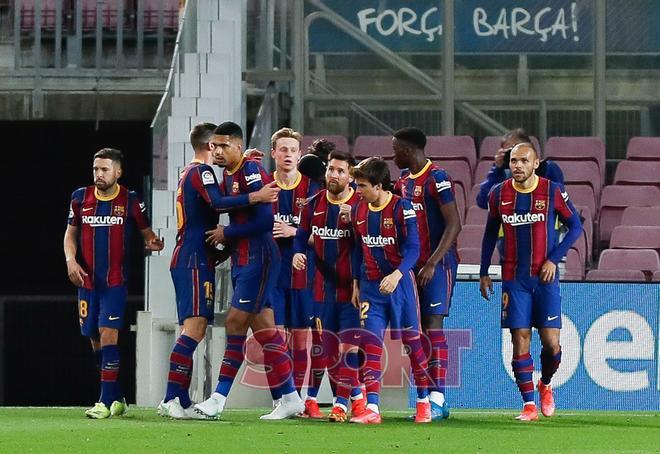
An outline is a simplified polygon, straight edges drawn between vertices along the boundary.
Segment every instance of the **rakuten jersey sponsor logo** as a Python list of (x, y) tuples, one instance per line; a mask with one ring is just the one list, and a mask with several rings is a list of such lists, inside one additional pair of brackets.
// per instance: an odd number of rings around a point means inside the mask
[(531, 224), (538, 222), (545, 222), (546, 218), (544, 213), (528, 213), (523, 214), (515, 213), (510, 215), (502, 214), (502, 222), (514, 226), (524, 225)]
[(395, 240), (394, 237), (390, 237), (376, 236), (367, 235), (362, 237), (363, 243), (368, 247), (381, 247), (395, 244)]
[(351, 237), (351, 232), (347, 229), (333, 229), (328, 227), (324, 227), (312, 226), (312, 234), (324, 240), (332, 240)]
[(286, 223), (290, 225), (296, 226), (299, 225), (300, 221), (300, 216), (296, 216), (289, 214), (285, 215), (278, 213), (277, 212), (274, 216), (274, 220), (277, 221)]
[(99, 215), (87, 215), (82, 217), (82, 223), (90, 225), (92, 227), (105, 227), (115, 225), (120, 225), (124, 224), (124, 218), (119, 216), (111, 216), (107, 215), (103, 216)]

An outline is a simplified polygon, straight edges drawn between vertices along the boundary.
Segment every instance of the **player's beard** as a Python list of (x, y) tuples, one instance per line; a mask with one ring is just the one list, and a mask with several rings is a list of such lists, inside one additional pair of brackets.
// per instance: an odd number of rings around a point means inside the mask
[(95, 181), (95, 185), (98, 190), (102, 191), (106, 191), (115, 183), (107, 183), (103, 181)]
[(327, 187), (328, 191), (334, 195), (338, 195), (342, 193), (346, 187), (346, 185), (340, 186), (340, 184), (336, 182), (328, 182)]

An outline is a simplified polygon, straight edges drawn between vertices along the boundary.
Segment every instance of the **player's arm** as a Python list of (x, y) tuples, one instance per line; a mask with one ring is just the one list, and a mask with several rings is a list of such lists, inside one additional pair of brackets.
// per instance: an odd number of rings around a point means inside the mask
[(480, 289), (482, 297), (489, 301), (493, 291), (492, 281), (488, 273), (489, 268), (494, 250), (496, 245), (501, 222), (499, 215), (499, 191), (492, 190), (489, 199), (489, 210), (485, 229), (482, 244), (480, 271)]
[(551, 187), (554, 192), (555, 210), (561, 221), (568, 229), (563, 239), (553, 250), (549, 252), (547, 260), (542, 266), (539, 277), (543, 283), (551, 282), (555, 279), (556, 266), (566, 254), (570, 248), (583, 232), (583, 227), (577, 210), (569, 199), (568, 194), (562, 190), (562, 185), (551, 183)]
[(417, 281), (422, 286), (426, 286), (433, 277), (436, 266), (455, 242), (461, 230), (460, 218), (454, 196), (452, 190), (452, 185), (443, 173), (437, 172), (434, 176), (435, 184), (434, 186), (433, 197), (438, 205), (446, 227), (436, 248), (418, 274)]
[(353, 288), (351, 302), (355, 308), (360, 309), (360, 281), (361, 269), (364, 259), (362, 245), (363, 243), (362, 238), (357, 228), (356, 219), (357, 208), (359, 203), (353, 207), (351, 216), (353, 229), (354, 238), (353, 249), (351, 255), (351, 259), (353, 279)]
[(84, 278), (88, 275), (79, 264), (76, 259), (77, 255), (80, 218), (80, 201), (77, 196), (77, 190), (72, 196), (69, 213), (67, 228), (64, 235), (63, 246), (68, 276), (71, 282), (77, 287), (81, 287), (84, 283)]
[(129, 191), (129, 201), (130, 207), (129, 214), (134, 220), (143, 238), (145, 245), (145, 249), (152, 251), (161, 251), (164, 247), (164, 243), (163, 239), (159, 238), (152, 229), (146, 211), (146, 207), (144, 203), (140, 201), (137, 195), (134, 191)]
[(306, 253), (307, 247), (311, 232), (310, 227), (312, 214), (316, 204), (312, 202), (307, 204), (304, 208), (301, 215), (301, 221), (296, 231), (293, 244), (293, 249), (294, 253), (293, 260), (293, 267), (297, 270), (305, 270), (307, 258)]
[(494, 164), (493, 165), (486, 177), (486, 178), (480, 185), (479, 191), (476, 198), (476, 202), (479, 207), (483, 209), (488, 209), (489, 201), (489, 195), (493, 187), (506, 179), (506, 173), (503, 165), (501, 166)]
[(397, 268), (390, 274), (384, 277), (379, 286), (381, 293), (386, 294), (391, 294), (396, 288), (403, 274), (411, 270), (415, 265), (419, 257), (420, 249), (419, 235), (416, 218), (416, 214), (410, 202), (402, 199), (399, 203), (399, 206), (395, 208), (395, 222), (403, 230), (403, 234), (398, 236), (401, 238), (400, 247), (402, 258), (401, 262)]
[(259, 187), (255, 190), (247, 194), (242, 194), (234, 196), (224, 194), (221, 190), (215, 175), (210, 166), (200, 166), (192, 177), (193, 185), (202, 197), (211, 207), (220, 212), (224, 212), (234, 209), (246, 207), (251, 204), (264, 203), (271, 203), (276, 199), (280, 189), (274, 187), (274, 183), (265, 186), (261, 184), (261, 180), (255, 180), (254, 183), (259, 183)]

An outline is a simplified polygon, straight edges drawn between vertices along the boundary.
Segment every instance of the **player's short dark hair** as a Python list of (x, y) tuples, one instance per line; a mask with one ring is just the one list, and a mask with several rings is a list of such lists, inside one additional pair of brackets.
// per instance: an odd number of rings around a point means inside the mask
[(365, 179), (374, 186), (378, 184), (382, 185), (383, 189), (390, 189), (391, 181), (389, 169), (386, 162), (381, 157), (370, 157), (364, 160), (363, 160), (356, 166), (351, 169), (351, 176), (355, 179)]
[(237, 124), (233, 122), (224, 122), (217, 126), (214, 132), (215, 135), (226, 135), (232, 137), (243, 139), (243, 132), (241, 127)]
[(193, 149), (197, 150), (202, 148), (211, 141), (217, 126), (212, 123), (205, 122), (195, 125), (190, 132), (189, 137)]
[(308, 147), (307, 152), (315, 155), (319, 157), (325, 164), (329, 160), (329, 156), (332, 151), (336, 149), (336, 145), (332, 142), (325, 138), (319, 138), (314, 141), (311, 146)]
[(120, 150), (112, 148), (107, 147), (101, 149), (94, 154), (94, 159), (98, 158), (103, 159), (110, 159), (111, 161), (116, 162), (120, 164), (120, 167), (123, 163), (123, 154)]
[(531, 138), (523, 128), (515, 128), (505, 133), (502, 137), (502, 143), (512, 139), (516, 140), (519, 143), (531, 143)]
[(422, 149), (426, 146), (427, 140), (426, 136), (422, 130), (418, 128), (414, 127), (406, 127), (396, 131), (393, 136), (397, 139), (405, 142), (416, 147), (418, 149)]
[(328, 161), (334, 159), (346, 162), (348, 163), (349, 167), (354, 167), (356, 163), (355, 159), (349, 152), (335, 149), (336, 150), (331, 151), (328, 158)]

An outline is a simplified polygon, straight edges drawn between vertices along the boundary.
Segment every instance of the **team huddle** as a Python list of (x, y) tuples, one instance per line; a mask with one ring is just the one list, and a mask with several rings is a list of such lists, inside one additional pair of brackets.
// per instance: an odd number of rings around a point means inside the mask
[[(276, 170), (270, 176), (261, 165), (262, 152), (244, 152), (242, 129), (233, 122), (216, 125), (205, 123), (195, 126), (189, 136), (196, 156), (181, 173), (176, 194), (177, 238), (170, 266), (181, 333), (170, 355), (166, 392), (157, 413), (176, 419), (219, 419), (244, 357), (248, 332), (260, 345), (274, 409), (260, 419), (277, 420), (296, 416), (362, 424), (381, 424), (379, 403), (384, 335), (401, 340), (409, 357), (417, 396), (414, 423), (428, 423), (449, 418), (450, 410), (445, 394), (449, 350), (443, 328), (450, 309), (459, 259), (455, 243), (461, 227), (452, 181), (448, 173), (425, 157), (426, 135), (414, 127), (398, 130), (392, 137), (393, 160), (402, 172), (394, 183), (385, 160), (374, 157), (356, 163), (347, 150), (339, 150), (324, 140), (315, 142), (311, 151), (323, 165), (320, 172), (301, 172), (301, 134), (282, 127), (271, 137), (271, 154)], [(543, 345), (541, 357), (542, 376), (537, 385), (544, 416), (554, 414), (554, 401), (550, 382), (561, 361), (559, 277), (555, 267), (581, 232), (581, 222), (562, 185), (537, 175), (540, 163), (533, 145), (522, 139), (506, 150), (511, 175), (488, 190), (488, 219), (482, 247), (481, 294), (488, 300), (493, 287), (487, 270), (500, 233), (503, 280), (502, 326), (511, 330), (514, 347), (512, 366), (524, 405), (518, 420), (538, 420), (532, 379), (533, 361), (529, 353), (532, 326), (538, 328)], [(95, 185), (73, 192), (64, 250), (70, 279), (79, 289), (79, 311), (82, 333), (91, 338), (101, 373), (101, 397), (86, 416), (99, 419), (122, 415), (127, 409), (118, 384), (119, 356), (116, 343), (126, 297), (124, 256), (107, 252), (122, 247), (133, 222), (142, 231), (147, 249), (160, 250), (164, 245), (149, 228), (143, 205), (116, 181), (121, 173), (121, 155), (98, 154), (94, 160)], [(230, 257), (233, 295), (225, 320), (226, 346), (214, 392), (204, 402), (192, 403), (189, 394), (194, 352), (214, 316), (215, 267)], [(324, 373), (328, 373), (335, 401), (328, 416), (322, 413), (316, 400)], [(568, 229), (561, 241), (554, 226), (558, 218)], [(229, 213), (229, 225), (217, 225), (220, 212)], [(222, 181), (218, 183), (212, 165), (224, 168)], [(115, 171), (109, 179), (99, 175), (105, 167)]]

